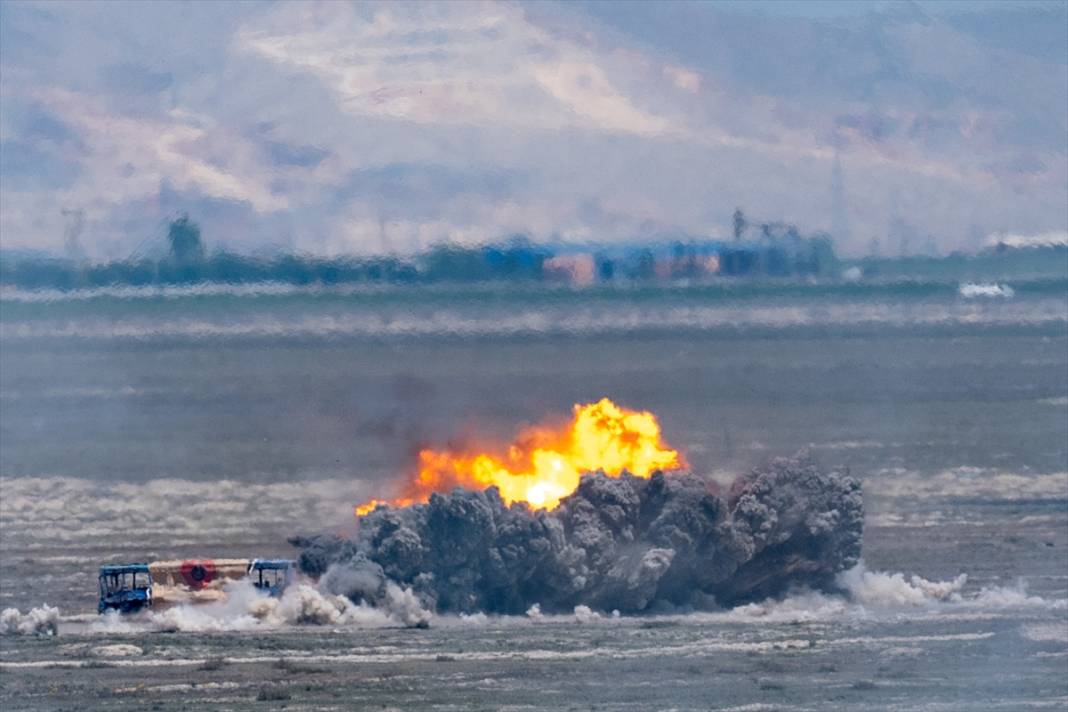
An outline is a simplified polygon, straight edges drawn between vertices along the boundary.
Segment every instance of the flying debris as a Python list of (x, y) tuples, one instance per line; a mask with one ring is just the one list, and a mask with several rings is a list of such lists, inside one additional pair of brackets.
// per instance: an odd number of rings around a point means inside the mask
[(832, 591), (835, 575), (859, 562), (863, 524), (863, 506), (860, 483), (846, 473), (821, 471), (805, 451), (792, 458), (776, 459), (739, 478), (725, 495), (704, 479), (691, 473), (663, 473), (658, 467), (642, 476), (601, 471), (580, 476), (574, 491), (559, 499), (554, 508), (532, 509), (523, 498), (506, 497), (498, 484), (479, 490), (456, 488), (450, 493), (431, 492), (427, 501), (400, 507), (379, 505), (360, 517), (358, 530), (351, 538), (323, 535), (290, 539), (300, 550), (299, 567), (318, 579), (320, 589), (377, 606), (393, 606), (400, 590), (424, 607), (441, 612), (522, 614), (536, 606), (544, 612), (569, 611), (581, 605), (604, 611), (638, 612), (726, 606), (779, 594), (796, 585)]

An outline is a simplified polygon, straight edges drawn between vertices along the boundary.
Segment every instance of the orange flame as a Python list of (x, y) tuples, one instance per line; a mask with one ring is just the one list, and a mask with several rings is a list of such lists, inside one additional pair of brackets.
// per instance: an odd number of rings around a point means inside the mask
[[(625, 409), (605, 398), (598, 402), (574, 406), (573, 419), (567, 427), (558, 430), (542, 427), (527, 428), (502, 456), (491, 452), (459, 452), (425, 449), (419, 452), (419, 476), (406, 485), (401, 496), (388, 503), (402, 507), (427, 499), (432, 492), (446, 491), (455, 487), (482, 489), (495, 484), (506, 503), (525, 502), (535, 508), (552, 509), (578, 486), (582, 473), (600, 470), (615, 478), (624, 471), (646, 479), (655, 471), (685, 467), (683, 456), (662, 442), (660, 428), (654, 415), (648, 412)], [(358, 517), (367, 514), (385, 502), (373, 499), (354, 508)]]

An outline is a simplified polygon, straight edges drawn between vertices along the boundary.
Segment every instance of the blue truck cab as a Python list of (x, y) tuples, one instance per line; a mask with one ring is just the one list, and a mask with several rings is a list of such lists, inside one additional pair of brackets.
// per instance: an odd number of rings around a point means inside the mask
[(274, 597), (281, 596), (286, 587), (292, 582), (295, 572), (296, 562), (292, 560), (280, 559), (253, 559), (249, 565), (248, 576), (254, 586), (262, 592)]
[(152, 581), (148, 564), (139, 563), (137, 564), (113, 565), (101, 566), (99, 572), (99, 591), (98, 612), (102, 614), (110, 610), (117, 610), (123, 613), (132, 613), (152, 605)]

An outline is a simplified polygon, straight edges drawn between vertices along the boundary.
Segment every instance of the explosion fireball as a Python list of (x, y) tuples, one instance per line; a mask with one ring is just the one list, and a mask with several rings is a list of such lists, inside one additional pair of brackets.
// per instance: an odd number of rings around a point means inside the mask
[(300, 550), (299, 567), (329, 593), (388, 610), (411, 625), (425, 625), (431, 612), (520, 614), (534, 605), (548, 612), (569, 611), (580, 605), (606, 611), (694, 610), (758, 600), (797, 587), (834, 591), (836, 574), (858, 563), (863, 529), (863, 502), (859, 482), (846, 472), (823, 472), (807, 453), (776, 459), (741, 475), (725, 492), (686, 468), (682, 456), (663, 442), (659, 425), (652, 413), (627, 410), (606, 399), (574, 407), (572, 421), (562, 428), (535, 426), (521, 431), (511, 446), (478, 450), (423, 450), (418, 472), (389, 504), (374, 500), (355, 508), (361, 524), (350, 537), (325, 534), (290, 538)]
[(544, 612), (567, 612), (580, 605), (607, 612), (702, 610), (760, 600), (797, 587), (836, 591), (836, 576), (859, 561), (863, 529), (863, 501), (859, 482), (846, 472), (822, 471), (804, 451), (793, 458), (777, 458), (740, 476), (727, 491), (714, 490), (706, 478), (689, 472), (656, 473), (644, 478), (625, 473), (613, 478), (602, 472), (581, 475), (577, 488), (550, 510), (506, 504), (497, 486), (429, 494), (427, 502), (403, 507), (379, 507), (362, 517), (351, 538), (328, 534), (292, 537), (289, 541), (301, 550), (298, 566), (327, 592), (387, 610), (416, 626), (427, 620), (427, 612), (522, 614), (535, 604)]
[[(475, 490), (496, 486), (504, 503), (525, 502), (535, 509), (555, 510), (562, 499), (576, 490), (584, 473), (602, 471), (610, 477), (619, 477), (624, 471), (646, 480), (657, 470), (676, 470), (687, 466), (681, 455), (662, 441), (660, 427), (653, 413), (622, 408), (606, 397), (597, 402), (574, 406), (572, 422), (562, 428), (535, 426), (522, 431), (506, 451), (456, 452), (448, 450), (423, 449), (419, 454), (419, 473), (389, 505), (404, 506), (425, 501), (431, 493), (448, 491), (456, 487)], [(386, 502), (374, 499), (355, 507), (357, 516), (364, 516)]]

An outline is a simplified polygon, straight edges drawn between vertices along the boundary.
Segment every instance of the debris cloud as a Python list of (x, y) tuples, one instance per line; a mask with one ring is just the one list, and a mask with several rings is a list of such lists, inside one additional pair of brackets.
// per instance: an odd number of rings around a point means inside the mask
[(34, 607), (23, 615), (17, 608), (7, 608), (0, 612), (0, 635), (23, 635), (54, 636), (58, 634), (60, 614), (58, 608), (44, 604), (40, 607)]
[(837, 591), (836, 575), (859, 562), (863, 524), (863, 505), (859, 482), (845, 473), (821, 471), (806, 452), (791, 458), (777, 459), (739, 478), (725, 495), (696, 474), (653, 471), (644, 476), (598, 472), (582, 476), (573, 492), (561, 498), (555, 509), (532, 509), (523, 501), (508, 502), (497, 485), (478, 491), (456, 488), (450, 493), (431, 493), (427, 502), (402, 507), (380, 506), (360, 517), (358, 530), (350, 539), (331, 535), (294, 538), (303, 572), (321, 578), (320, 587), (355, 601), (396, 608), (389, 591), (408, 591), (420, 608), (442, 612), (519, 614), (532, 611), (558, 613), (584, 606), (593, 611), (664, 612), (734, 605), (783, 593), (794, 586)]

